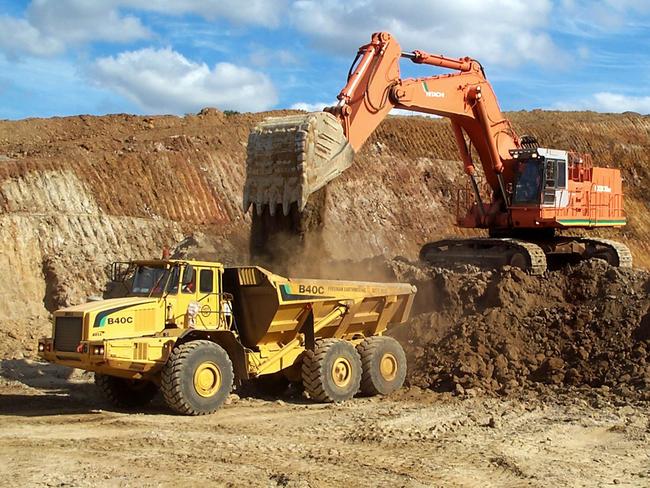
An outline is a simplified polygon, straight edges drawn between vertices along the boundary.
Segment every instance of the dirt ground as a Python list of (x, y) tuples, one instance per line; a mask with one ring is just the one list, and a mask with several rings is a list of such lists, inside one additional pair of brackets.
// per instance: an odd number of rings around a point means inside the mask
[(170, 414), (160, 400), (138, 413), (120, 412), (102, 403), (88, 377), (76, 374), (68, 380), (69, 370), (28, 360), (3, 360), (0, 384), (0, 475), (7, 486), (276, 486), (301, 487), (350, 486), (464, 487), (485, 486), (650, 486), (650, 415), (646, 407), (607, 401), (590, 394), (526, 395), (518, 398), (454, 397), (412, 387), (388, 398), (359, 398), (344, 404), (316, 405), (297, 396), (279, 400), (232, 396), (232, 402), (212, 416), (184, 417)]

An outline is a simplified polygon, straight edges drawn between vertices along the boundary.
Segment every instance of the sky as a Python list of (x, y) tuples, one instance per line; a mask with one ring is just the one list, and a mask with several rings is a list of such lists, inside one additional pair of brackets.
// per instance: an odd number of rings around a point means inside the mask
[[(207, 107), (244, 112), (291, 108), (317, 110), (335, 102), (359, 46), (369, 42), (372, 32), (389, 31), (400, 43), (403, 51), (419, 50), (455, 57), (469, 56), (481, 62), (504, 110), (560, 109), (650, 113), (650, 0), (352, 0), (0, 0), (0, 117), (4, 119), (114, 113), (185, 115)], [(402, 78), (435, 75), (441, 72), (403, 59), (401, 65)]]

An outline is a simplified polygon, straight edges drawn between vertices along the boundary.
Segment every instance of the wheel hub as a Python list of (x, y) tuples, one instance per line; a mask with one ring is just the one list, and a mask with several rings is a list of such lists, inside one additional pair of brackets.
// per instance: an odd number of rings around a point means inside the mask
[(203, 397), (211, 397), (220, 389), (222, 380), (221, 373), (218, 366), (213, 362), (207, 361), (199, 365), (194, 374), (193, 382), (196, 392)]
[(393, 354), (389, 353), (385, 353), (382, 357), (380, 361), (380, 371), (382, 378), (386, 381), (390, 381), (394, 380), (397, 374), (398, 366), (397, 360)]
[(332, 376), (333, 380), (337, 387), (343, 388), (351, 381), (352, 373), (352, 368), (351, 364), (347, 359), (343, 357), (338, 357), (334, 362), (332, 369)]

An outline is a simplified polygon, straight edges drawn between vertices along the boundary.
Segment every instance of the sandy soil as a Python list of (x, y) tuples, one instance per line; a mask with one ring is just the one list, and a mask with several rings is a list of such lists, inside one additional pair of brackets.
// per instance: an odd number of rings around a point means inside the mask
[(412, 388), (389, 398), (360, 398), (341, 405), (319, 405), (299, 398), (270, 399), (233, 396), (230, 405), (208, 417), (183, 417), (170, 414), (159, 400), (138, 414), (117, 411), (101, 403), (89, 378), (60, 367), (23, 360), (3, 361), (0, 383), (0, 476), (8, 486), (286, 486), (290, 487), (353, 486), (646, 486), (650, 485), (650, 413), (640, 406), (611, 403), (594, 396), (572, 394), (503, 399), (483, 397), (454, 398)]

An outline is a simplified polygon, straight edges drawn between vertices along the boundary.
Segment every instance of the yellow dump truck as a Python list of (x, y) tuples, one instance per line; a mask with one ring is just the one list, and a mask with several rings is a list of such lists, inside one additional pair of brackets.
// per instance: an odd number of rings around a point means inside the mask
[(381, 336), (388, 327), (408, 320), (416, 289), (409, 284), (335, 281), (285, 278), (260, 267), (224, 267), (221, 263), (183, 260), (149, 260), (113, 264), (113, 280), (129, 282), (127, 296), (87, 303), (55, 311), (52, 337), (39, 340), (39, 355), (47, 361), (95, 372), (95, 381), (108, 399), (118, 406), (135, 408), (146, 404), (160, 391), (169, 407), (182, 414), (197, 415), (212, 413), (222, 405), (235, 385), (251, 379), (282, 378), (302, 383), (309, 396), (316, 401), (346, 401), (359, 392), (369, 395), (390, 393), (402, 386), (406, 372), (406, 361), (403, 349), (393, 338)]

